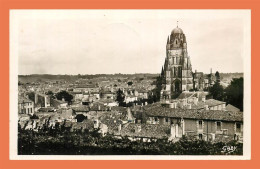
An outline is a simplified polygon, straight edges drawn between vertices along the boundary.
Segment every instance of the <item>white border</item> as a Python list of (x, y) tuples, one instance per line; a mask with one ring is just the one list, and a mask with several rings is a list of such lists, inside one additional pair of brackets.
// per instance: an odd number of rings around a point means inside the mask
[[(114, 155), (116, 156), (108, 155), (48, 155), (17, 155), (17, 135), (18, 123), (17, 125), (18, 118), (17, 114), (18, 104), (18, 51), (19, 48), (18, 43), (18, 32), (19, 22), (24, 16), (28, 17), (28, 13), (30, 13), (30, 18), (35, 18), (33, 14), (39, 12), (43, 15), (46, 14), (52, 14), (52, 11), (56, 13), (62, 11), (62, 12), (81, 13), (85, 10), (10, 10), (10, 45), (10, 92), (10, 111), (9, 115), (10, 125), (9, 123), (10, 131), (9, 146), (10, 156), (10, 160), (250, 160), (251, 158), (251, 10), (170, 10), (179, 14), (181, 13), (184, 18), (187, 18), (192, 11), (192, 13), (201, 12), (207, 12), (207, 17), (213, 16), (210, 12), (214, 11), (218, 11), (225, 14), (226, 17), (232, 14), (232, 12), (236, 12), (237, 16), (243, 18), (244, 22), (244, 46), (243, 50), (244, 68), (244, 134), (243, 156), (202, 156), (194, 155), (190, 156), (174, 155), (145, 155), (141, 156), (127, 155)], [(104, 11), (102, 10), (94, 10), (97, 11)], [(119, 11), (126, 11), (124, 10), (116, 10)], [(160, 11), (167, 11), (165, 10), (157, 10)], [(22, 15), (25, 13), (26, 15)]]

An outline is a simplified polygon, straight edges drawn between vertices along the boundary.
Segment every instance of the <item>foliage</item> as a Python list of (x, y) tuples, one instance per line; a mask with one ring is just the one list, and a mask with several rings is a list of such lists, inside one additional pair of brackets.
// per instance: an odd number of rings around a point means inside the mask
[[(106, 135), (105, 137), (101, 137), (100, 133), (96, 130), (92, 131), (84, 130), (78, 130), (70, 132), (61, 126), (55, 126), (55, 128), (46, 128), (37, 132), (30, 130), (24, 130), (19, 127), (18, 138), (18, 155), (32, 155), (30, 154), (38, 155), (101, 155), (231, 155), (243, 155), (243, 144), (234, 141), (226, 143), (221, 142), (215, 143), (208, 142), (201, 140), (190, 140), (185, 137), (176, 142), (170, 142), (166, 139), (152, 139), (151, 142), (145, 142), (141, 140), (131, 141), (126, 137), (120, 139), (116, 138), (111, 135)], [(222, 151), (224, 146), (235, 146), (237, 147), (236, 151), (230, 153)]]
[(54, 99), (55, 97), (54, 98), (54, 93), (52, 91), (48, 91), (47, 93), (46, 91), (46, 95), (50, 96), (50, 98)]
[(216, 71), (215, 75), (217, 83), (218, 82), (220, 82), (220, 75), (218, 71)]
[(29, 118), (32, 119), (39, 119), (39, 117), (35, 114), (34, 114)]
[(155, 82), (153, 82), (153, 85), (156, 85), (155, 89), (152, 90), (153, 96), (153, 101), (160, 101), (162, 86), (162, 84), (166, 83), (165, 82), (165, 78), (162, 76), (158, 76)]
[(214, 98), (214, 99), (223, 101), (224, 97), (224, 90), (223, 86), (221, 86), (219, 82), (216, 82), (209, 90), (210, 95)]
[(28, 95), (28, 98), (34, 102), (35, 100), (35, 93), (34, 92), (30, 92), (26, 95)]
[(122, 90), (121, 89), (118, 89), (117, 93), (116, 91), (116, 100), (119, 104), (119, 105), (123, 103), (125, 98), (125, 96)]
[(228, 87), (224, 89), (218, 82), (213, 85), (209, 90), (210, 94), (214, 99), (224, 101), (228, 104), (230, 104), (237, 107), (242, 111), (243, 111), (243, 79), (242, 77), (240, 78), (234, 78), (231, 82), (231, 83)]
[(66, 91), (61, 91), (56, 94), (56, 98), (59, 100), (62, 100), (64, 97), (65, 101), (67, 101), (70, 105), (72, 102), (73, 96)]
[(22, 85), (24, 84), (20, 81), (18, 81), (18, 86)]
[(231, 82), (231, 83), (225, 90), (225, 101), (228, 103), (226, 104), (230, 104), (237, 107), (242, 111), (243, 111), (243, 79), (242, 77), (237, 79), (234, 78)]
[(134, 84), (132, 83), (134, 82), (130, 81), (127, 83), (129, 87), (130, 86)]

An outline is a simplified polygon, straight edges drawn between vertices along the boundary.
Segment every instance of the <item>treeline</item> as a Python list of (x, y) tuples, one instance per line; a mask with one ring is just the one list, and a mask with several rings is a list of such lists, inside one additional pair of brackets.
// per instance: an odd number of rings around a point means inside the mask
[[(176, 142), (168, 142), (167, 138), (163, 139), (153, 140), (151, 142), (135, 141), (130, 141), (127, 137), (121, 138), (123, 139), (116, 138), (110, 135), (103, 137), (98, 133), (98, 130), (90, 131), (87, 130), (83, 131), (82, 130), (71, 132), (66, 129), (58, 128), (54, 129), (47, 129), (36, 132), (31, 130), (27, 130), (19, 129), (18, 136), (18, 154), (21, 155), (243, 155), (243, 144), (235, 142), (223, 143), (224, 142), (213, 143), (200, 140), (190, 140), (185, 137)], [(236, 147), (231, 151), (227, 151), (226, 147)]]
[(224, 101), (228, 104), (230, 104), (240, 109), (240, 111), (243, 111), (243, 107), (244, 89), (244, 81), (243, 77), (239, 78), (233, 78), (229, 86), (224, 89), (223, 86), (221, 86), (219, 82), (215, 83), (209, 90), (210, 95), (215, 99), (218, 100)]
[(86, 79), (90, 79), (103, 77), (112, 78), (141, 78), (145, 77), (149, 78), (153, 78), (157, 76), (157, 74), (141, 73), (139, 74), (87, 74), (69, 75), (59, 75), (45, 74), (41, 74), (23, 75), (19, 75), (18, 77), (22, 79), (24, 78), (28, 79), (32, 78), (33, 79), (37, 79), (37, 78), (41, 79), (52, 80), (63, 80), (61, 79), (68, 80), (74, 80), (79, 78)]

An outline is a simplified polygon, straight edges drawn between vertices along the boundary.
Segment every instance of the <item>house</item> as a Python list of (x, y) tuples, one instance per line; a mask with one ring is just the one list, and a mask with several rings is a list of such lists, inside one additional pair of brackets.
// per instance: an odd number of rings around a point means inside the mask
[(110, 91), (105, 91), (101, 92), (101, 98), (106, 99), (114, 99), (115, 93), (114, 93)]
[(97, 87), (93, 84), (90, 84), (86, 85), (78, 85), (74, 87), (73, 91), (76, 92), (90, 92), (98, 90), (97, 89)]
[(81, 114), (86, 115), (90, 110), (89, 106), (81, 105), (82, 106), (74, 107), (73, 106), (72, 110), (76, 115)]
[(139, 91), (138, 89), (138, 97), (142, 99), (148, 99), (148, 91), (140, 89)]
[(68, 101), (67, 103), (64, 99), (62, 100), (52, 99), (51, 97), (50, 101), (51, 105), (52, 106), (57, 109), (63, 108), (67, 108), (68, 106)]
[(128, 103), (133, 102), (138, 100), (136, 96), (131, 95), (127, 95), (126, 97), (125, 95), (125, 102)]
[(94, 98), (97, 100), (101, 99), (100, 98), (100, 93), (95, 91), (90, 93), (94, 96)]
[(156, 104), (151, 106), (144, 106), (144, 114), (145, 112), (144, 122), (147, 124), (157, 124), (164, 125), (166, 124), (175, 125), (176, 129), (175, 137), (181, 137), (184, 135), (197, 138), (198, 139), (202, 139), (210, 141), (223, 141), (235, 139), (241, 141), (243, 137), (243, 112), (236, 112), (220, 110), (208, 110), (203, 109), (199, 110), (195, 109), (179, 109), (164, 107)]
[(40, 93), (36, 92), (38, 93), (35, 93), (35, 105), (39, 105), (41, 107), (49, 107), (50, 105), (50, 97), (47, 95)]
[(74, 100), (78, 101), (76, 100), (82, 100), (83, 98), (83, 92), (79, 91), (75, 91), (71, 92), (72, 96), (73, 94)]
[(18, 113), (21, 114), (32, 114), (30, 115), (34, 114), (34, 102), (27, 98), (20, 96), (18, 98)]

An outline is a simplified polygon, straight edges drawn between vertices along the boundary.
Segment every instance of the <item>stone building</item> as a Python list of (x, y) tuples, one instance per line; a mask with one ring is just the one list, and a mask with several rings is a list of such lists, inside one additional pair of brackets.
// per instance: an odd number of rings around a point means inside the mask
[(193, 88), (193, 83), (192, 68), (190, 58), (188, 55), (186, 37), (182, 30), (182, 29), (177, 26), (176, 28), (172, 30), (171, 34), (168, 38), (167, 40), (166, 51), (166, 56), (165, 60), (164, 67), (162, 70), (162, 76), (164, 77), (164, 81), (162, 93), (163, 98), (170, 99), (174, 97), (174, 95), (181, 93), (183, 91), (188, 91)]
[(162, 82), (161, 99), (171, 99), (175, 98), (184, 91), (197, 90), (203, 90), (209, 86), (209, 85), (214, 84), (213, 74), (207, 75), (203, 74), (203, 72), (198, 72), (192, 73), (192, 67), (190, 57), (188, 54), (186, 37), (182, 29), (177, 26), (171, 33), (167, 40), (166, 49), (166, 56), (164, 65), (161, 72)]

